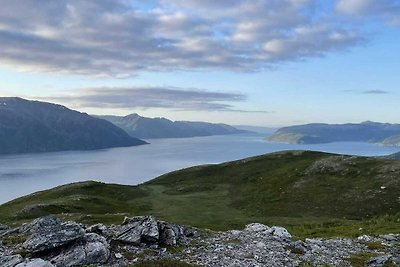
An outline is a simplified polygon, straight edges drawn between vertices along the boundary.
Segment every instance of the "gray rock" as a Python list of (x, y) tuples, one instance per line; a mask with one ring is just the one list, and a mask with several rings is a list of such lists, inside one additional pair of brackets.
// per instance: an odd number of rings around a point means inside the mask
[(114, 236), (113, 240), (129, 244), (140, 245), (140, 243), (154, 244), (158, 242), (159, 237), (159, 233), (158, 229), (157, 222), (153, 217), (149, 216), (140, 216), (138, 217), (128, 218), (126, 217), (124, 221), (122, 226), (117, 227)]
[(382, 238), (389, 242), (395, 242), (399, 239), (399, 235), (391, 234), (386, 234), (388, 235), (383, 235)]
[(273, 226), (268, 230), (268, 234), (269, 233), (274, 236), (279, 238), (286, 239), (291, 239), (292, 237), (292, 236), (285, 228), (277, 226)]
[(110, 236), (110, 232), (106, 225), (102, 224), (96, 224), (87, 228), (86, 231), (88, 233), (95, 233), (103, 236), (108, 237)]
[(245, 231), (252, 232), (261, 232), (266, 231), (270, 229), (269, 227), (263, 224), (257, 223), (251, 223), (253, 224), (249, 224), (245, 226)]
[(381, 256), (375, 257), (368, 261), (366, 265), (372, 267), (381, 267), (385, 265), (392, 257), (392, 255), (385, 255)]
[(24, 224), (20, 229), (19, 231), (22, 233), (34, 233), (42, 230), (45, 229), (52, 228), (61, 225), (61, 220), (54, 216), (47, 216), (39, 218), (38, 218), (28, 224)]
[(3, 245), (2, 241), (0, 239), (0, 259), (3, 255), (4, 257), (4, 255), (6, 251), (6, 249)]
[(56, 266), (67, 266), (65, 267), (74, 266), (85, 265), (98, 264), (102, 264), (106, 263), (110, 256), (110, 252), (109, 245), (104, 237), (94, 233), (89, 233), (84, 236), (83, 241), (62, 252), (51, 260)]
[(159, 221), (158, 223), (159, 237), (159, 243), (165, 245), (173, 246), (177, 244), (178, 239), (179, 239), (184, 236), (184, 232), (183, 228), (177, 225), (171, 224), (168, 223), (163, 221)]
[(308, 249), (306, 244), (302, 241), (300, 240), (296, 240), (298, 241), (291, 242), (289, 246), (290, 249), (292, 253), (300, 254), (304, 254), (306, 253)]
[(23, 261), (23, 257), (20, 255), (13, 255), (9, 256), (4, 256), (0, 257), (0, 266), (3, 267), (13, 267), (17, 265), (17, 264), (22, 262)]
[(54, 267), (54, 265), (47, 261), (37, 258), (39, 259), (30, 259), (16, 265), (15, 267)]
[(196, 229), (192, 228), (184, 228), (184, 235), (187, 237), (195, 237), (197, 236), (197, 232)]
[(361, 235), (363, 236), (360, 236), (356, 239), (360, 242), (363, 243), (367, 243), (372, 241), (373, 239), (373, 237), (366, 235)]
[(6, 232), (11, 228), (6, 225), (0, 224), (0, 235)]
[(76, 223), (72, 222), (68, 222), (59, 224), (57, 223), (50, 225), (47, 228), (39, 227), (37, 232), (34, 233), (24, 242), (23, 247), (29, 251), (34, 253), (47, 251), (67, 245), (83, 237), (85, 233), (82, 227)]

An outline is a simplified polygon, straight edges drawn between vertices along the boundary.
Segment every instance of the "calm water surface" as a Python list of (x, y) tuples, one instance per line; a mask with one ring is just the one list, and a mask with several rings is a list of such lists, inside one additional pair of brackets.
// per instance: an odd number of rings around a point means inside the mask
[(194, 165), (216, 163), (283, 150), (313, 150), (346, 154), (372, 156), (385, 155), (398, 152), (399, 148), (381, 146), (367, 143), (347, 142), (313, 145), (291, 145), (267, 142), (263, 140), (265, 135), (253, 134), (203, 137), (176, 139), (166, 139), (150, 140), (151, 144), (137, 147), (106, 149), (108, 150), (65, 152), (0, 156), (0, 203), (40, 190), (51, 188), (66, 183), (89, 180), (94, 180), (112, 183), (128, 184), (135, 185), (170, 171)]

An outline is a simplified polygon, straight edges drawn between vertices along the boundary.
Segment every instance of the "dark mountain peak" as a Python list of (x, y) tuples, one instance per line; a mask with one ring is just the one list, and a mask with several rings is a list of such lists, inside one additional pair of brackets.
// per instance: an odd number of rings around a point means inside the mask
[(128, 119), (135, 118), (142, 118), (142, 116), (140, 116), (140, 115), (136, 113), (131, 113), (133, 114), (129, 114), (123, 117)]
[(16, 97), (0, 98), (0, 154), (17, 153), (46, 152), (68, 150), (87, 150), (107, 148), (123, 146), (130, 146), (144, 144), (145, 142), (136, 138), (130, 137), (126, 132), (107, 121), (90, 116), (87, 114), (72, 110), (64, 106), (56, 104), (44, 102), (28, 100)]

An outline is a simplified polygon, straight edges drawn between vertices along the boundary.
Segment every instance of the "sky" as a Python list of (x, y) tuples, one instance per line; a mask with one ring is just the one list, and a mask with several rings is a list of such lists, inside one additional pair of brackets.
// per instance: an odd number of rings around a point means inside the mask
[(135, 113), (151, 117), (165, 117), (175, 120), (196, 120), (227, 123), (237, 125), (278, 126), (316, 122), (337, 123), (372, 121), (400, 123), (400, 0), (159, 0), (104, 0), (100, 1), (44, 0), (0, 0), (0, 96), (17, 96), (35, 100), (54, 102), (91, 114), (107, 114), (124, 115)]

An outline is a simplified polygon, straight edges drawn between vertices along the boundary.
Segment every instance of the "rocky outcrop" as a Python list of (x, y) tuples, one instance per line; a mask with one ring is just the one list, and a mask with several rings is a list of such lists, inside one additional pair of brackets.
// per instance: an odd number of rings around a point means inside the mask
[(93, 233), (90, 233), (85, 235), (83, 239), (80, 243), (73, 246), (66, 250), (62, 253), (51, 259), (51, 262), (55, 263), (56, 266), (75, 266), (93, 264), (98, 264), (105, 263), (109, 259), (110, 253), (110, 246), (105, 238), (97, 234)]
[(36, 259), (30, 259), (26, 260), (23, 262), (16, 265), (15, 267), (53, 267), (55, 266), (48, 261), (43, 260), (43, 259), (38, 258)]
[(276, 266), (280, 267), (309, 266), (351, 266), (352, 259), (363, 257), (363, 264), (370, 267), (387, 266), (400, 266), (400, 235), (392, 234), (377, 236), (363, 235), (355, 239), (345, 238), (307, 238), (303, 240), (295, 240), (287, 229), (277, 226), (270, 227), (259, 223), (248, 224), (243, 230), (234, 230), (223, 232), (217, 232), (203, 229), (199, 235), (195, 228), (189, 228), (163, 221), (158, 221), (152, 216), (139, 216), (125, 219), (121, 225), (110, 225), (98, 224), (89, 226), (71, 222), (64, 222), (54, 217), (43, 217), (17, 228), (8, 231), (0, 240), (7, 241), (0, 244), (0, 267), (24, 267), (99, 266), (128, 266), (144, 260), (167, 259), (184, 261), (190, 264), (202, 266)]
[(33, 253), (45, 252), (53, 250), (57, 248), (65, 246), (70, 244), (78, 240), (83, 238), (85, 233), (83, 228), (77, 224), (72, 222), (65, 222), (67, 223), (62, 223), (49, 227), (44, 227), (37, 230), (33, 232), (23, 244), (23, 246), (28, 252)]
[[(159, 243), (163, 245), (173, 246), (177, 244), (178, 240), (183, 236), (185, 235), (185, 233), (184, 228), (178, 225), (172, 224), (163, 221), (159, 221), (161, 222), (158, 222), (158, 227), (160, 235), (159, 236)], [(186, 231), (186, 235), (190, 236), (191, 235), (190, 231)]]
[[(64, 222), (54, 216), (47, 216), (35, 220), (18, 228), (9, 230), (6, 226), (2, 227), (7, 230), (2, 237), (22, 241), (5, 246), (0, 243), (0, 267), (35, 267), (67, 266), (102, 265), (125, 259), (122, 253), (115, 251), (111, 257), (112, 243), (115, 249), (127, 250), (125, 246), (136, 247), (140, 250), (149, 248), (156, 249), (163, 245), (174, 246), (181, 240), (186, 238), (185, 233), (189, 236), (195, 236), (195, 230), (157, 220), (150, 216), (126, 217), (121, 225), (108, 226), (101, 224), (87, 226), (70, 221)], [(24, 251), (25, 258), (15, 252)]]
[(129, 218), (125, 218), (125, 219), (122, 225), (117, 227), (115, 233), (113, 240), (129, 244), (138, 245), (142, 243), (153, 244), (157, 243), (159, 239), (159, 233), (158, 229), (157, 222), (153, 217), (149, 216), (138, 216), (140, 217)]
[(23, 262), (23, 258), (21, 255), (17, 254), (18, 255), (4, 255), (0, 257), (0, 266), (3, 267), (13, 267), (22, 262)]
[(5, 225), (0, 224), (0, 235), (4, 233), (9, 230), (9, 227)]

